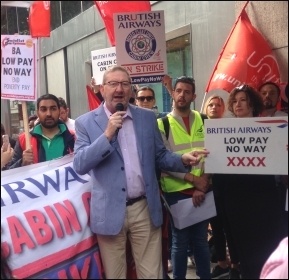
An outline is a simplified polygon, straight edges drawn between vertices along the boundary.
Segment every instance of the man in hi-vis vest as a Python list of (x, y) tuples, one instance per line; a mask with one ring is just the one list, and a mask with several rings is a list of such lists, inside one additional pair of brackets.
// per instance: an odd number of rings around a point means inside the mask
[[(193, 149), (204, 149), (203, 116), (198, 112), (190, 109), (191, 103), (196, 99), (194, 78), (188, 77), (181, 77), (176, 80), (172, 95), (174, 106), (172, 112), (162, 119), (158, 119), (158, 125), (163, 137), (164, 142), (168, 149), (178, 154), (182, 154)], [(172, 223), (172, 244), (171, 255), (173, 270), (173, 279), (185, 279), (187, 268), (187, 251), (190, 241), (193, 241), (194, 254), (197, 270), (197, 275), (202, 279), (210, 279), (210, 257), (209, 248), (207, 240), (207, 234), (209, 221), (205, 220), (182, 229), (177, 229)], [(161, 176), (161, 185), (164, 196), (169, 206), (183, 199), (192, 198), (192, 202), (195, 206), (199, 206), (204, 202), (205, 194), (209, 185), (209, 175), (203, 173), (203, 161), (198, 164), (189, 173), (163, 172)]]

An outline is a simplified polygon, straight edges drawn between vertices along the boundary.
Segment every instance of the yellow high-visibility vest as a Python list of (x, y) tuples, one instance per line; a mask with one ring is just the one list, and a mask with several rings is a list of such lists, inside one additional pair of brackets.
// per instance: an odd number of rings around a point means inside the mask
[[(182, 117), (178, 116), (172, 112), (167, 115), (169, 123), (169, 134), (167, 140), (163, 120), (158, 118), (158, 126), (162, 134), (166, 147), (170, 150), (178, 154), (183, 154), (190, 151), (204, 148), (204, 127), (202, 118), (199, 112), (192, 110), (189, 116), (190, 133), (187, 132), (187, 129), (183, 121)], [(163, 172), (162, 172), (160, 181), (163, 192), (172, 192), (181, 191), (187, 189), (193, 188), (193, 185), (181, 179), (173, 177)], [(200, 162), (197, 166), (192, 167), (191, 174), (196, 176), (200, 176), (203, 172), (204, 168), (203, 167), (204, 163)]]

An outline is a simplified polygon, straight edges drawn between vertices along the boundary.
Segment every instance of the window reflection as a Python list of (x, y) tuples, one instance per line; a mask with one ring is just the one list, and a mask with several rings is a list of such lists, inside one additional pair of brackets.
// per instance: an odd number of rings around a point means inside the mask
[[(166, 43), (167, 53), (168, 73), (173, 79), (173, 87), (175, 81), (177, 77), (184, 76), (192, 76), (192, 59), (190, 38), (190, 34), (186, 34), (181, 36), (180, 36), (167, 41)], [(164, 86), (163, 89), (163, 106), (166, 110), (171, 111), (172, 100)]]
[(8, 30), (7, 15), (7, 7), (3, 6), (2, 8), (1, 6), (1, 34), (8, 34)]
[(88, 9), (94, 5), (94, 1), (81, 1), (82, 3), (82, 7), (83, 11), (87, 10)]
[(68, 21), (76, 16), (81, 13), (81, 1), (61, 1), (61, 8), (62, 20), (62, 24), (66, 23)]
[(14, 35), (12, 34), (18, 33), (17, 22), (17, 20), (16, 7), (7, 7), (7, 15), (8, 23), (7, 21), (8, 29), (8, 34), (10, 35)]
[(61, 26), (61, 14), (60, 5), (60, 1), (50, 1), (50, 5), (51, 19), (51, 31)]
[(19, 34), (22, 35), (29, 35), (28, 19), (29, 13), (27, 8), (17, 8), (18, 20)]

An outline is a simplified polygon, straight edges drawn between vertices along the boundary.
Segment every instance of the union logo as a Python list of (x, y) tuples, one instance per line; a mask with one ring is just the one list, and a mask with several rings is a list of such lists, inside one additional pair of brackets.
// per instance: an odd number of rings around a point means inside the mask
[(127, 37), (125, 43), (125, 48), (129, 56), (134, 59), (140, 61), (146, 60), (153, 56), (155, 54), (156, 48), (156, 40), (153, 34), (147, 30), (143, 29), (139, 29), (132, 31)]

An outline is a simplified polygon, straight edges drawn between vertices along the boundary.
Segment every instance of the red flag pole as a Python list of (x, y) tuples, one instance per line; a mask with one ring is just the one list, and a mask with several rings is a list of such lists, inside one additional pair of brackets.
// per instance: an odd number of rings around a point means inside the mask
[(41, 86), (40, 88), (41, 82), (41, 40), (38, 36), (37, 39), (37, 97), (38, 99), (41, 95)]
[(201, 110), (200, 110), (202, 113), (205, 97), (208, 91), (209, 86), (216, 69), (221, 58), (225, 49), (232, 34), (235, 29), (238, 22), (240, 18), (242, 13), (249, 3), (251, 1), (246, 1), (246, 2), (243, 7), (232, 29), (220, 53), (217, 61), (215, 65), (211, 75), (208, 83), (206, 89), (205, 93), (201, 107)]

